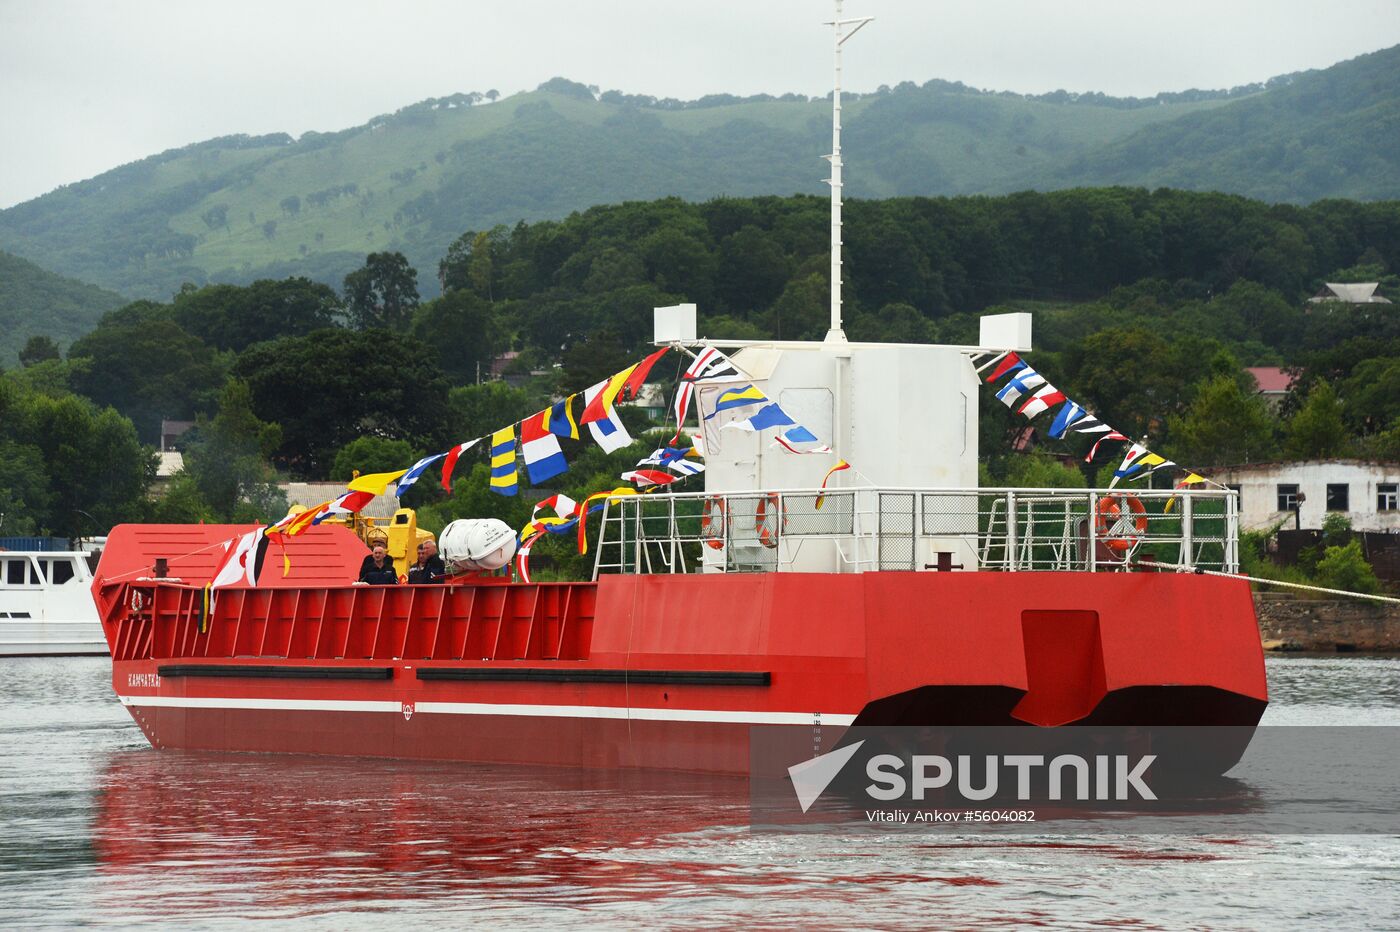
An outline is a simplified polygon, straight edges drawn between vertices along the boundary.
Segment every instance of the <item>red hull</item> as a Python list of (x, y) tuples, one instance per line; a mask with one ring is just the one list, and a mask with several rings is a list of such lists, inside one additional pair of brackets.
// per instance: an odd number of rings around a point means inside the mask
[(262, 589), (225, 592), (205, 634), (198, 631), (190, 570), (181, 584), (115, 578), (152, 555), (132, 527), (115, 529), (108, 550), (126, 554), (126, 566), (108, 573), (105, 556), (94, 587), (113, 651), (115, 689), (155, 747), (331, 754), (620, 768), (639, 767), (745, 773), (752, 725), (821, 726), (824, 745), (850, 724), (1255, 724), (1267, 701), (1262, 653), (1250, 593), (1244, 582), (1181, 574), (917, 573), (606, 576), (596, 583), (508, 584), (490, 581), (451, 587), (350, 588), (330, 563)]

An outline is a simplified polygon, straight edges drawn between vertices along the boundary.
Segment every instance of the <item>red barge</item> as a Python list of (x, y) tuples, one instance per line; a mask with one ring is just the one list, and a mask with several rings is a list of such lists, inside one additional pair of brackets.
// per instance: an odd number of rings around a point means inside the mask
[[(1025, 724), (1254, 725), (1267, 702), (1261, 647), (1247, 583), (1186, 573), (1038, 570), (811, 572), (601, 573), (591, 582), (528, 583), (479, 579), (441, 586), (359, 587), (348, 582), (366, 550), (345, 527), (321, 526), (299, 538), (291, 575), (264, 586), (223, 590), (205, 634), (199, 631), (199, 600), (221, 542), (246, 529), (232, 526), (120, 526), (111, 535), (93, 587), (112, 654), (114, 690), (155, 748), (324, 754), (745, 773), (751, 725), (786, 724), (843, 730), (853, 724)], [(686, 511), (681, 501), (631, 503), (639, 520), (683, 524), (687, 519), (643, 510)], [(146, 578), (156, 558), (210, 547), (172, 566), (179, 579)], [(790, 531), (812, 493), (780, 493)], [(656, 545), (628, 540), (613, 548), (633, 555)]]
[[(753, 726), (783, 724), (839, 730), (854, 725), (1255, 725), (1268, 701), (1263, 656), (1248, 583), (1193, 570), (1237, 571), (1237, 500), (1232, 492), (1195, 486), (1177, 492), (978, 488), (978, 377), (973, 359), (1031, 348), (1029, 314), (983, 317), (976, 347), (853, 343), (841, 332), (840, 81), (833, 96), (831, 329), (823, 343), (726, 342), (739, 375), (695, 384), (705, 453), (704, 493), (636, 496), (606, 503), (591, 580), (553, 583), (473, 578), (438, 586), (352, 586), (366, 548), (349, 530), (324, 524), (292, 540), (292, 572), (252, 588), (223, 588), (206, 631), (200, 631), (201, 598), (227, 541), (250, 528), (227, 526), (119, 526), (111, 532), (92, 587), (112, 656), (114, 689), (154, 747), (745, 773)], [(830, 448), (831, 456), (796, 455), (766, 443), (761, 431), (717, 430), (716, 395), (725, 389), (755, 386)], [(657, 310), (656, 343), (696, 347), (694, 304)], [(864, 22), (841, 19), (833, 24), (838, 78), (842, 42)], [(817, 494), (836, 455), (854, 465)]]

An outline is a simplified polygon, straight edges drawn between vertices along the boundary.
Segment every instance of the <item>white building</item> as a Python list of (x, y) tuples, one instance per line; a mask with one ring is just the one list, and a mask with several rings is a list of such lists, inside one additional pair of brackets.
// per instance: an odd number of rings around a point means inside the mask
[(1322, 303), (1332, 301), (1354, 304), (1366, 304), (1371, 303), (1388, 304), (1392, 302), (1376, 293), (1380, 283), (1372, 282), (1370, 283), (1328, 283), (1314, 296), (1308, 299), (1309, 303)]
[(1262, 529), (1287, 520), (1286, 528), (1294, 527), (1294, 509), (1302, 529), (1320, 529), (1328, 513), (1344, 514), (1357, 531), (1400, 531), (1400, 463), (1381, 463), (1358, 460), (1318, 460), (1283, 463), (1265, 463), (1220, 467), (1202, 474), (1239, 492), (1242, 529)]

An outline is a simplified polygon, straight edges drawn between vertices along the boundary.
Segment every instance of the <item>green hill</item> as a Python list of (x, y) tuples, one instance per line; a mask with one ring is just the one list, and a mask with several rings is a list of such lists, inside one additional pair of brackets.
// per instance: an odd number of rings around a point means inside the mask
[[(437, 291), (434, 270), (447, 245), (465, 230), (566, 215), (593, 205), (674, 195), (697, 201), (723, 195), (823, 193), (831, 110), (824, 99), (714, 96), (690, 103), (591, 91), (556, 78), (535, 91), (487, 104), (476, 94), (425, 101), (340, 133), (219, 138), (144, 159), (0, 212), (0, 246), (54, 269), (133, 295), (164, 298), (182, 284), (302, 275), (336, 285), (370, 250), (401, 249), (422, 273), (424, 293)], [(848, 196), (983, 194), (1116, 182), (1236, 191), (1293, 203), (1343, 195), (1364, 199), (1400, 196), (1395, 148), (1377, 141), (1393, 134), (1399, 47), (1327, 69), (1224, 92), (1188, 92), (1135, 101), (1060, 92), (1036, 97), (980, 91), (938, 80), (853, 97), (845, 108)]]
[(1266, 93), (1146, 128), (1080, 160), (1054, 176), (1055, 184), (1126, 184), (1227, 191), (1269, 201), (1299, 202), (1334, 197), (1368, 200), (1400, 197), (1400, 46), (1364, 56), (1284, 82)]
[(52, 273), (25, 259), (0, 251), (0, 365), (9, 366), (15, 363), (18, 353), (30, 336), (45, 335), (64, 345), (92, 329), (103, 314), (125, 303), (125, 298), (101, 288)]

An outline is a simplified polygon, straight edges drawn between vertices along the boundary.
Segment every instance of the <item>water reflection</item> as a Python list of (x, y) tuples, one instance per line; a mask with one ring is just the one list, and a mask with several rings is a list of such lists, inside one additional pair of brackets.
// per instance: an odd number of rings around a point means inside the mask
[[(38, 658), (4, 663), (4, 700), (0, 710), (0, 928), (67, 928), (80, 924), (135, 925), (158, 918), (197, 928), (257, 917), (324, 928), (436, 924), (456, 927), (478, 920), (531, 926), (988, 927), (1112, 924), (1145, 927), (1375, 927), (1400, 914), (1400, 840), (1385, 836), (994, 838), (981, 831), (945, 836), (891, 834), (797, 837), (748, 832), (746, 785), (706, 779), (560, 771), (546, 774), (465, 765), (152, 752), (111, 692), (109, 660)], [(1265, 724), (1400, 724), (1400, 661), (1348, 658), (1269, 658), (1272, 702)]]
[(119, 898), (139, 897), (151, 913), (171, 915), (256, 902), (262, 910), (455, 894), (469, 888), (477, 895), (573, 904), (603, 897), (655, 895), (722, 865), (621, 861), (609, 853), (621, 848), (647, 846), (660, 836), (741, 825), (748, 819), (747, 784), (732, 778), (575, 771), (527, 771), (517, 768), (301, 757), (133, 752), (112, 754), (101, 780), (93, 841), (101, 871), (116, 883), (111, 892)]

